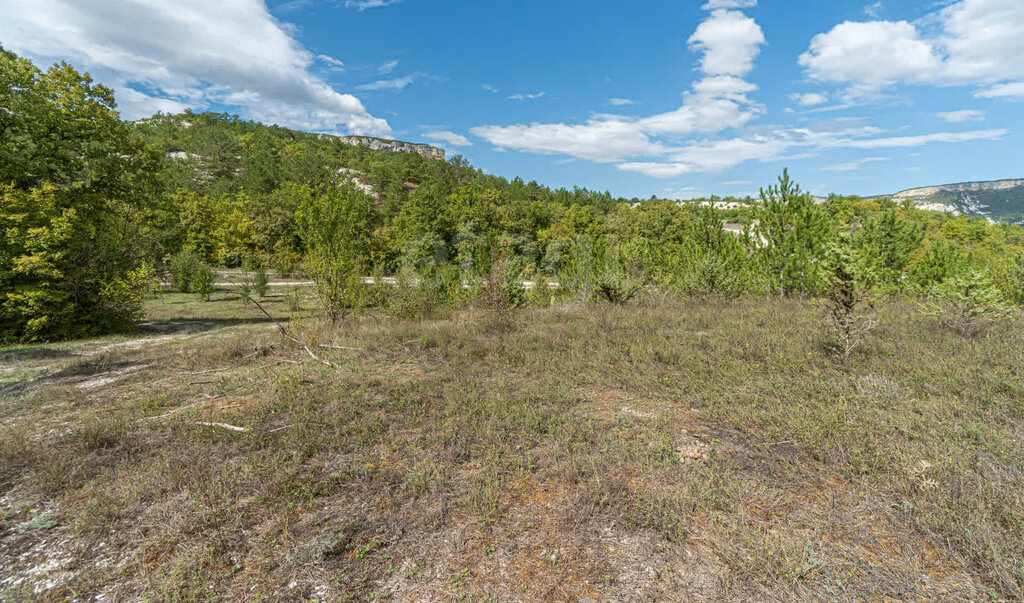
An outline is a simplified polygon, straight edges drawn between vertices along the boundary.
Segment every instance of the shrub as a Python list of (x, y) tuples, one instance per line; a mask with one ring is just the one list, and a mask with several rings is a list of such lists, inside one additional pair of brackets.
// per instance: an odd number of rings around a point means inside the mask
[(126, 329), (131, 327), (143, 316), (143, 304), (145, 297), (151, 293), (157, 272), (149, 264), (143, 264), (137, 268), (129, 272), (123, 277), (119, 277), (105, 284), (101, 293), (101, 297), (103, 301), (99, 319), (104, 322), (104, 330), (114, 331)]
[(480, 289), (480, 304), (483, 309), (496, 316), (504, 318), (510, 314), (512, 306), (507, 289), (506, 266), (505, 256), (495, 244), (491, 246), (491, 263), (490, 270), (484, 272), (484, 279)]
[(287, 300), (290, 312), (294, 314), (300, 311), (302, 298), (300, 287), (291, 287), (287, 295)]
[(878, 273), (864, 257), (853, 249), (848, 238), (844, 237), (830, 246), (826, 252), (824, 278), (826, 285), (825, 310), (825, 320), (832, 337), (831, 346), (835, 355), (846, 362), (854, 350), (864, 343), (867, 337), (878, 325), (874, 310), (872, 291)]
[(266, 296), (269, 287), (268, 278), (266, 270), (262, 268), (258, 268), (255, 272), (253, 278), (253, 290), (260, 298), (264, 298)]
[(195, 294), (203, 301), (208, 301), (214, 290), (215, 274), (214, 269), (205, 263), (200, 263), (196, 268), (191, 277), (189, 288), (190, 291)]
[(210, 295), (213, 291), (215, 276), (213, 269), (203, 261), (199, 254), (192, 250), (183, 250), (173, 257), (169, 266), (170, 277), (172, 287), (181, 293), (193, 293), (203, 300), (208, 300)]
[(922, 309), (925, 313), (938, 316), (946, 327), (963, 336), (967, 337), (976, 335), (989, 325), (1003, 318), (1010, 312), (1010, 308), (1000, 290), (994, 286), (986, 274), (976, 270), (969, 270), (963, 274), (948, 278), (933, 289), (940, 302), (927, 305)]
[(390, 313), (406, 319), (422, 320), (431, 316), (441, 307), (445, 305), (446, 299), (442, 282), (440, 278), (425, 277), (419, 276), (412, 268), (407, 268), (398, 274), (396, 286), (382, 285), (390, 288), (387, 306)]

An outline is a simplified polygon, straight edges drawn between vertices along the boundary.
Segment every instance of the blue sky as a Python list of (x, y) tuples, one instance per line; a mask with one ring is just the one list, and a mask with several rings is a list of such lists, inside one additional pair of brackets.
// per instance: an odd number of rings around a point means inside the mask
[(1023, 177), (1024, 123), (1024, 3), (1020, 0), (909, 0), (806, 2), (771, 0), (691, 0), (625, 2), (604, 0), (485, 2), (465, 0), (0, 0), (0, 44), (44, 64), (66, 59), (116, 89), (124, 116), (135, 118), (161, 111), (223, 110), (257, 120), (315, 131), (364, 133), (437, 144), (491, 173), (559, 186), (582, 185), (629, 197), (755, 194), (787, 165), (807, 190), (869, 195), (946, 182)]

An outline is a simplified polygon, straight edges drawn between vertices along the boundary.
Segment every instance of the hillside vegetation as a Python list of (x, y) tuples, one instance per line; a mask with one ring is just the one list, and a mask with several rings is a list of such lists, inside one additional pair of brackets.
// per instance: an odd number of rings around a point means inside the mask
[(120, 121), (111, 92), (65, 64), (43, 72), (9, 52), (0, 52), (0, 110), (0, 169), (0, 582), (0, 600), (834, 600), (1021, 599), (1024, 595), (1024, 341), (1024, 227), (917, 209), (912, 203), (834, 196), (818, 204), (785, 172), (754, 201), (718, 206), (717, 201), (626, 200), (579, 188), (568, 190), (483, 174), (458, 157), (445, 161), (346, 144), (335, 137), (297, 132), (213, 114), (159, 115), (135, 124)]

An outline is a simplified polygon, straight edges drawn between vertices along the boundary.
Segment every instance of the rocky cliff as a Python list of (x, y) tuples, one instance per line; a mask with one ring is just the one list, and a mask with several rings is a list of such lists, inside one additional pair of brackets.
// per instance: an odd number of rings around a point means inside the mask
[(347, 144), (363, 146), (376, 151), (389, 151), (409, 153), (416, 153), (429, 159), (445, 160), (445, 151), (429, 145), (382, 139), (372, 137), (354, 136), (335, 136), (323, 134), (322, 137), (336, 138)]
[(896, 201), (909, 200), (922, 209), (981, 217), (993, 222), (1016, 222), (1021, 220), (1024, 215), (1024, 179), (1009, 179), (994, 181), (967, 182), (909, 189), (897, 193), (891, 197)]
[(994, 191), (1007, 190), (1024, 186), (1024, 179), (1007, 179), (1007, 180), (972, 182), (959, 183), (917, 188), (905, 190), (893, 195), (893, 200), (916, 199), (930, 197), (944, 193)]

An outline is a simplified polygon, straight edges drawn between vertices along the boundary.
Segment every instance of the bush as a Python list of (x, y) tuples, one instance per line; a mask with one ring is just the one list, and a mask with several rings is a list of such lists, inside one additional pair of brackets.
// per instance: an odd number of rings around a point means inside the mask
[(878, 273), (862, 255), (856, 253), (847, 238), (842, 238), (826, 250), (824, 278), (826, 285), (825, 320), (832, 337), (831, 346), (835, 355), (846, 362), (854, 350), (864, 343), (867, 337), (878, 325), (874, 310), (872, 291)]
[(190, 291), (195, 294), (203, 301), (208, 301), (214, 290), (215, 274), (214, 269), (205, 263), (200, 263), (192, 275), (190, 283)]
[(507, 286), (506, 267), (505, 255), (495, 245), (491, 246), (491, 264), (490, 269), (484, 273), (484, 280), (480, 288), (480, 305), (486, 311), (502, 319), (509, 318), (512, 306)]
[(268, 277), (265, 269), (260, 268), (255, 271), (253, 278), (253, 290), (260, 298), (264, 298), (268, 291), (269, 286)]
[(208, 300), (210, 295), (213, 291), (215, 276), (213, 269), (203, 261), (199, 254), (192, 250), (183, 250), (173, 257), (169, 266), (171, 284), (174, 289), (183, 293), (193, 293), (203, 300)]
[(387, 306), (390, 313), (406, 319), (420, 320), (431, 317), (437, 310), (445, 305), (446, 299), (442, 280), (438, 278), (428, 278), (419, 276), (412, 268), (407, 268), (398, 275), (395, 286), (383, 285), (390, 288)]
[(987, 326), (1009, 315), (1010, 308), (1000, 290), (994, 286), (986, 274), (976, 270), (970, 270), (963, 274), (948, 278), (936, 287), (934, 293), (940, 302), (925, 306), (923, 311), (928, 314), (938, 316), (947, 327), (964, 337), (976, 336)]

